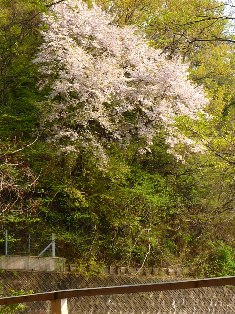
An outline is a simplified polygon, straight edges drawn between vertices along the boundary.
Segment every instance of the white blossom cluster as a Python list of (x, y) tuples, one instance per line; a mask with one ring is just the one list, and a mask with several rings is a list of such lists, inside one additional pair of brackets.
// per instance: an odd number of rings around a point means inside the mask
[(50, 118), (52, 127), (51, 132), (51, 138), (61, 143), (65, 150), (77, 150), (81, 145), (88, 146), (102, 155), (103, 147), (110, 141), (118, 141), (127, 144), (133, 137), (142, 143), (142, 151), (150, 148), (157, 128), (161, 125), (169, 132), (168, 142), (172, 147), (181, 140), (179, 134), (174, 138), (174, 120), (176, 116), (183, 115), (196, 119), (198, 112), (202, 112), (207, 102), (201, 87), (195, 86), (188, 80), (187, 66), (179, 60), (168, 60), (160, 51), (149, 46), (147, 41), (137, 29), (129, 26), (121, 27), (114, 25), (112, 17), (95, 4), (90, 8), (83, 2), (79, 0), (67, 0), (53, 6), (49, 14), (43, 16), (43, 21), (49, 26), (43, 32), (44, 42), (41, 46), (35, 62), (40, 65), (40, 70), (43, 75), (43, 85), (49, 84), (51, 88), (50, 99), (53, 105)]

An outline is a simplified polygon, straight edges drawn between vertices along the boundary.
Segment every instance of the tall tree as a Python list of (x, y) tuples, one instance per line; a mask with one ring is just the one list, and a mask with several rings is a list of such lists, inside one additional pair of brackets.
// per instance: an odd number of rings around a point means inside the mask
[[(188, 80), (187, 66), (177, 60), (168, 60), (160, 51), (148, 46), (147, 42), (139, 32), (133, 27), (118, 27), (114, 25), (112, 17), (102, 11), (97, 5), (89, 9), (84, 2), (71, 0), (54, 5), (50, 14), (43, 17), (49, 28), (43, 32), (44, 42), (41, 47), (35, 62), (41, 65), (42, 84), (49, 84), (51, 90), (50, 97), (52, 104), (51, 113), (47, 119), (53, 123), (50, 131), (52, 140), (61, 144), (66, 151), (80, 149), (85, 146), (92, 147), (99, 155), (100, 160), (105, 158), (101, 156), (104, 146), (111, 141), (126, 143), (132, 138), (143, 142), (142, 149), (150, 149), (156, 130), (162, 125), (168, 134), (167, 140), (173, 148), (178, 141), (187, 143), (187, 139), (182, 137), (174, 126), (174, 120), (177, 115), (185, 115), (196, 120), (198, 112), (202, 112), (204, 107), (207, 102), (201, 88), (193, 84)], [(201, 149), (195, 145), (194, 150)]]

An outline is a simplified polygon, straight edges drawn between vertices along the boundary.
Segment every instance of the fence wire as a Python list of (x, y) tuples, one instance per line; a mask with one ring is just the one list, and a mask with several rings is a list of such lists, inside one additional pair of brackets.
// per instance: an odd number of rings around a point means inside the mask
[[(235, 313), (235, 287), (225, 286), (227, 287), (216, 287), (156, 292), (98, 296), (74, 298), (68, 299), (68, 304), (69, 314), (171, 314), (204, 314), (208, 313), (223, 314), (231, 314)], [(90, 287), (130, 285), (135, 284), (160, 282), (159, 280), (149, 277), (110, 276), (88, 279), (76, 274), (51, 273), (29, 272), (13, 272), (5, 271), (0, 274), (0, 284), (2, 287), (2, 296), (12, 295), (12, 290), (17, 291), (23, 288), (26, 293), (30, 291), (34, 293), (41, 292), (59, 290), (74, 289)], [(46, 314), (50, 312), (50, 302), (34, 302), (26, 303), (26, 308), (16, 313), (23, 314)]]
[[(7, 237), (6, 239), (6, 231), (5, 231), (1, 233), (0, 234), (0, 255), (5, 255), (6, 251), (6, 240), (7, 242), (7, 255), (17, 255), (24, 256), (26, 255), (37, 256), (51, 243), (52, 239), (52, 235), (48, 234), (47, 237), (42, 238), (42, 237), (25, 233), (23, 238), (22, 233), (13, 232), (13, 231), (8, 232)], [(50, 249), (45, 252), (43, 256), (52, 256), (52, 250)]]
[(235, 313), (234, 298), (234, 292), (226, 288), (201, 288), (199, 289), (179, 290), (159, 292), (143, 293), (130, 294), (92, 297), (76, 298), (69, 301), (69, 313), (98, 314), (104, 314), (108, 313), (117, 314), (158, 314), (172, 314), (170, 313), (186, 314), (201, 313), (199, 314), (214, 313), (220, 314), (225, 313), (231, 314)]

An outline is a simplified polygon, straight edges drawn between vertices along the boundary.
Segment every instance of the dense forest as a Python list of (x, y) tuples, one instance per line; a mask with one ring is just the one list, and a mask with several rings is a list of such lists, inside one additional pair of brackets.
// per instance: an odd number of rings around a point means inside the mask
[(24, 238), (28, 234), (44, 241), (52, 233), (56, 234), (57, 254), (77, 264), (79, 270), (87, 273), (98, 272), (104, 265), (145, 266), (190, 266), (190, 276), (220, 276), (234, 274), (235, 268), (235, 83), (235, 46), (233, 5), (229, 1), (205, 0), (99, 0), (95, 2), (75, 0), (0, 0), (0, 224), (2, 232), (8, 230), (13, 244), (17, 237)]

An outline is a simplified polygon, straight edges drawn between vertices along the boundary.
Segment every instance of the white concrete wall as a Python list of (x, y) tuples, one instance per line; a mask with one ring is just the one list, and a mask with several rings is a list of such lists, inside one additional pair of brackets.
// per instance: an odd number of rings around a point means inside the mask
[(54, 271), (61, 272), (65, 271), (65, 263), (66, 259), (65, 258), (55, 257), (45, 257), (23, 256), (0, 256), (0, 269), (9, 270), (23, 270), (44, 271)]

